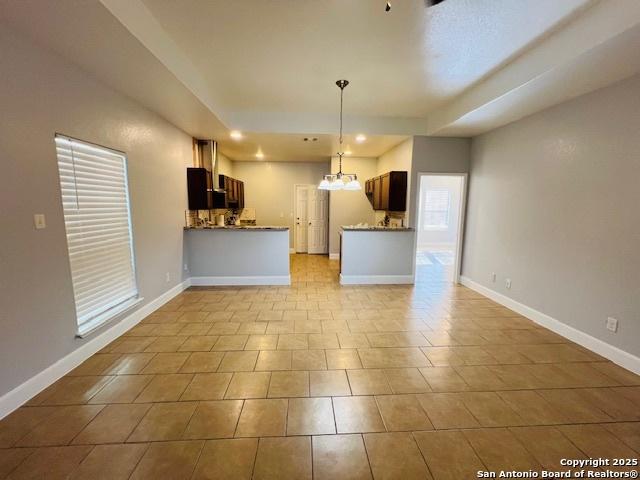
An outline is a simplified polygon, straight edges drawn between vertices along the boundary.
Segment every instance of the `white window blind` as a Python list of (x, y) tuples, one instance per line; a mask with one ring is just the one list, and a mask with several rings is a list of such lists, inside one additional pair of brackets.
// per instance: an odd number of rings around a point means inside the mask
[(450, 194), (449, 190), (427, 190), (425, 194), (423, 229), (444, 229), (448, 228), (449, 222)]
[(138, 301), (132, 240), (127, 174), (126, 156), (122, 153), (56, 134), (55, 139), (68, 248), (73, 285), (79, 336), (93, 330)]

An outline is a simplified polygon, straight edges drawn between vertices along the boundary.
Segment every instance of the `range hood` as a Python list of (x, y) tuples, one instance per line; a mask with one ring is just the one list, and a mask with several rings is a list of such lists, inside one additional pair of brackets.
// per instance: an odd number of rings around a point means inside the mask
[(212, 182), (212, 191), (218, 193), (224, 194), (225, 190), (220, 188), (218, 168), (218, 161), (217, 142), (210, 140), (204, 140), (194, 139), (194, 165), (197, 167), (206, 169), (211, 174)]

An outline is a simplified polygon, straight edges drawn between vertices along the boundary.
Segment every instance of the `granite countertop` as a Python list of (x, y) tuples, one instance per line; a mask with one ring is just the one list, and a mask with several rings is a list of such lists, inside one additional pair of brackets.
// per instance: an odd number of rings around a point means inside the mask
[(236, 226), (232, 225), (226, 226), (222, 226), (212, 225), (214, 226), (198, 227), (184, 227), (184, 230), (254, 230), (277, 231), (288, 231), (290, 227), (282, 226), (266, 226), (244, 225)]
[(395, 232), (397, 231), (402, 232), (415, 231), (415, 228), (405, 227), (397, 227), (375, 226), (360, 227), (356, 226), (341, 226), (342, 231), (372, 231), (391, 232)]

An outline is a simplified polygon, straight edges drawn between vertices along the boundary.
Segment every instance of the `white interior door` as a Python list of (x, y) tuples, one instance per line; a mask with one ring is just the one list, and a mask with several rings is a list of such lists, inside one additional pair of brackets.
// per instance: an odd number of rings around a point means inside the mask
[(308, 248), (308, 194), (309, 188), (304, 185), (295, 185), (295, 198), (296, 202), (295, 209), (295, 213), (296, 217), (295, 222), (294, 243), (296, 253), (306, 253)]
[(312, 186), (308, 191), (308, 253), (313, 254), (324, 254), (328, 253), (328, 191), (320, 190)]

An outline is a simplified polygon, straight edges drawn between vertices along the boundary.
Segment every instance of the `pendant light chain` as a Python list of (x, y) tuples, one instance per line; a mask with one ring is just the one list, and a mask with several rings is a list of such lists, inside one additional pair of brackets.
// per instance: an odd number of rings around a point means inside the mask
[(342, 147), (343, 143), (343, 102), (344, 86), (340, 85), (340, 125), (339, 146), (339, 150), (338, 154), (339, 158), (339, 170), (338, 174), (341, 175), (342, 173), (342, 159), (343, 151)]
[(340, 146), (342, 146), (343, 140), (343, 97), (344, 89), (342, 86), (341, 90), (340, 105), (340, 136), (339, 138)]

